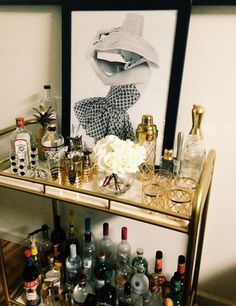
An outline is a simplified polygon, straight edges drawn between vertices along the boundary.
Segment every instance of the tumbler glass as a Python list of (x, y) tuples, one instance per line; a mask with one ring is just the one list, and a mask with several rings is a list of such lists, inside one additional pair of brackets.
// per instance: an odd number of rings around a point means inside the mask
[(71, 158), (66, 158), (64, 161), (63, 171), (64, 175), (65, 183), (67, 186), (72, 186), (78, 188), (82, 181), (83, 175), (83, 159), (81, 158), (75, 158), (69, 159)]

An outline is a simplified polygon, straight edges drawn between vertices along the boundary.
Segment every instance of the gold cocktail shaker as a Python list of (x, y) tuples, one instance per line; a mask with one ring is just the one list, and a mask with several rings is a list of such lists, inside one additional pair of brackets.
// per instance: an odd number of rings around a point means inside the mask
[(146, 158), (145, 162), (140, 165), (139, 170), (137, 174), (137, 178), (140, 180), (145, 180), (150, 179), (151, 176), (154, 172), (155, 163), (156, 155), (156, 142), (158, 134), (158, 132), (157, 128), (155, 124), (153, 124), (153, 116), (149, 115), (143, 115), (142, 117), (142, 121), (138, 126), (136, 130), (136, 136), (137, 142), (141, 145), (145, 147), (146, 151)]

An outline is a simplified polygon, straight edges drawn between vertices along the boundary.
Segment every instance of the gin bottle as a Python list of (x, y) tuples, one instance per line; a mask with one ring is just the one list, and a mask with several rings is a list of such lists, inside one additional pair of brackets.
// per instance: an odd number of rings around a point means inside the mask
[(137, 174), (137, 178), (140, 180), (145, 180), (149, 179), (154, 172), (155, 161), (156, 155), (156, 141), (158, 133), (156, 125), (153, 124), (153, 117), (150, 115), (143, 115), (142, 119), (142, 123), (139, 124), (136, 131), (136, 138), (139, 144), (143, 146), (146, 150), (146, 158), (145, 162), (141, 164), (139, 168), (139, 172)]
[(23, 117), (18, 117), (14, 120), (16, 120), (16, 130), (10, 135), (11, 147), (12, 151), (17, 157), (17, 163), (19, 167), (19, 164), (23, 164), (28, 168), (30, 168), (30, 160), (31, 140), (31, 135), (29, 131), (25, 128), (25, 124), (24, 119)]
[(206, 155), (205, 152), (205, 148), (203, 138), (203, 133), (201, 127), (202, 119), (204, 114), (204, 110), (203, 106), (199, 105), (193, 105), (192, 112), (192, 127), (184, 145), (181, 156), (180, 169), (180, 176), (186, 177), (194, 179), (197, 183), (201, 174)]

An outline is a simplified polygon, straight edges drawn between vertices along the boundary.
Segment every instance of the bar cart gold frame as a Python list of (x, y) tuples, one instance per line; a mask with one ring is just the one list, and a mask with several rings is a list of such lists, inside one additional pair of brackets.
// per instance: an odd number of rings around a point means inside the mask
[[(18, 176), (5, 171), (8, 157), (0, 161), (0, 186), (21, 191), (51, 198), (53, 213), (55, 214), (57, 208), (56, 205), (58, 200), (96, 209), (102, 211), (109, 212), (113, 214), (127, 217), (131, 219), (137, 220), (187, 234), (188, 238), (186, 257), (186, 273), (183, 297), (183, 306), (190, 306), (194, 304), (196, 295), (200, 268), (206, 221), (213, 175), (216, 154), (214, 150), (210, 150), (207, 157), (198, 185), (197, 185), (193, 201), (192, 215), (189, 219), (176, 213), (158, 210), (153, 208), (152, 210), (166, 216), (177, 217), (184, 222), (174, 224), (153, 218), (148, 213), (139, 215), (134, 212), (123, 211), (113, 206), (116, 204), (121, 204), (131, 208), (140, 209), (147, 212), (147, 206), (141, 203), (128, 199), (119, 198), (100, 193), (96, 191), (62, 186), (46, 181), (40, 181), (33, 178), (27, 178)], [(2, 281), (3, 289), (3, 293), (6, 301), (4, 305), (15, 305), (22, 306), (22, 304), (14, 300), (8, 290), (7, 278), (2, 247), (0, 238), (0, 277)], [(68, 192), (82, 197), (82, 199), (66, 198), (58, 193), (53, 194), (49, 192), (51, 189), (60, 190), (60, 192)], [(0, 130), (0, 137), (14, 130), (16, 126), (11, 126)], [(102, 200), (105, 204), (98, 206), (85, 198), (91, 199), (89, 197)], [(27, 187), (28, 183), (40, 187), (39, 191)], [(33, 119), (26, 120), (26, 125), (38, 123)], [(185, 226), (182, 224), (188, 224)]]

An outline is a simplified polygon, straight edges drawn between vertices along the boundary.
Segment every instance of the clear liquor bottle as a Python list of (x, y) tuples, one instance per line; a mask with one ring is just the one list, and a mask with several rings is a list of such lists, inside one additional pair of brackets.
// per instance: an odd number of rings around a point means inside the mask
[(131, 282), (131, 294), (132, 298), (135, 302), (135, 305), (140, 306), (142, 305), (143, 296), (149, 293), (149, 281), (148, 277), (144, 274), (144, 267), (141, 265), (139, 265), (138, 268), (137, 273), (132, 277)]
[(113, 266), (113, 253), (114, 245), (109, 235), (109, 223), (104, 223), (103, 226), (103, 236), (101, 240), (99, 241), (98, 246), (98, 253), (103, 252), (105, 253), (105, 257), (107, 262), (109, 263), (112, 268)]
[(147, 276), (148, 274), (148, 264), (147, 260), (143, 257), (144, 250), (142, 248), (138, 248), (136, 252), (137, 254), (137, 256), (133, 258), (132, 263), (132, 272), (133, 276), (137, 271), (138, 267), (139, 264), (143, 265), (143, 266), (145, 270), (144, 272)]
[(61, 134), (57, 132), (56, 123), (56, 117), (52, 117), (48, 120), (47, 131), (42, 138), (41, 145), (42, 143), (42, 150), (44, 153), (45, 158), (47, 163), (47, 165), (50, 171), (51, 180), (61, 182), (62, 178), (62, 160), (64, 156), (64, 138)]
[(115, 282), (117, 293), (118, 299), (119, 299), (124, 296), (125, 289), (125, 285), (126, 283), (131, 281), (131, 275), (132, 277), (131, 268), (128, 260), (128, 256), (126, 255), (120, 255), (120, 257), (117, 264), (115, 274)]
[(121, 232), (121, 242), (118, 244), (117, 249), (117, 263), (119, 263), (119, 260), (123, 257), (127, 257), (129, 263), (130, 263), (131, 253), (131, 246), (128, 241), (127, 238), (128, 234), (128, 230), (127, 227), (122, 227)]
[(94, 294), (94, 292), (92, 288), (86, 281), (86, 275), (82, 274), (79, 276), (78, 283), (75, 287), (73, 291), (73, 298), (75, 302), (82, 306), (84, 303), (86, 299), (89, 294)]
[(26, 166), (26, 170), (30, 168), (30, 160), (31, 140), (31, 134), (25, 127), (25, 122), (23, 117), (18, 117), (14, 120), (16, 120), (16, 128), (10, 136), (11, 147), (12, 153), (14, 153), (17, 157), (17, 164), (21, 163), (25, 165)]
[(70, 254), (67, 258), (65, 263), (66, 269), (66, 287), (71, 289), (75, 288), (74, 287), (77, 283), (78, 277), (81, 271), (82, 267), (82, 261), (79, 255), (77, 255), (77, 251), (76, 246), (75, 244), (71, 244), (70, 247)]
[(90, 217), (86, 217), (84, 221), (84, 233), (83, 231), (81, 242), (82, 240), (82, 251), (83, 253), (83, 249), (85, 245), (85, 234), (87, 233), (91, 233), (91, 241), (95, 248), (96, 246), (95, 241), (95, 237), (93, 232), (92, 229), (92, 222)]
[(52, 95), (51, 86), (51, 85), (43, 85), (44, 95), (42, 99), (41, 100), (41, 104), (45, 107), (43, 108), (48, 109), (50, 106), (54, 112), (54, 113), (56, 116), (58, 115), (57, 102), (56, 98)]
[(201, 127), (201, 125), (204, 113), (204, 108), (200, 105), (193, 105), (192, 112), (192, 127), (190, 132), (186, 140), (181, 154), (180, 169), (180, 175), (184, 177), (191, 178), (198, 182), (199, 178), (200, 177), (205, 160), (206, 157), (205, 148), (203, 137), (203, 133)]
[(83, 250), (82, 258), (83, 272), (86, 276), (87, 281), (92, 281), (95, 262), (95, 247), (91, 240), (91, 232), (85, 232), (85, 242)]

